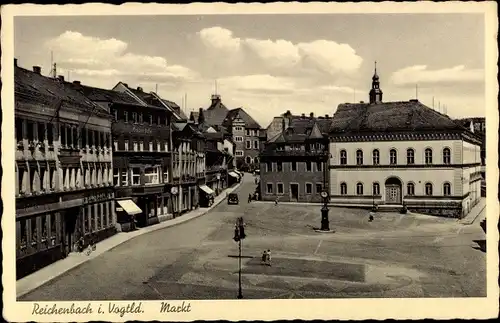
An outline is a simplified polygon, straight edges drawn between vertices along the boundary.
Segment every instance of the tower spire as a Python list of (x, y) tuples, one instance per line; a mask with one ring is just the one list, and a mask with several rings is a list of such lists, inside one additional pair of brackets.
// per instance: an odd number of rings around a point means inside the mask
[(377, 73), (377, 68), (376, 64), (377, 62), (375, 60), (374, 76), (373, 74), (372, 81), (372, 86), (369, 95), (371, 104), (375, 103), (379, 103), (382, 102), (382, 97), (383, 93), (380, 87), (379, 77)]

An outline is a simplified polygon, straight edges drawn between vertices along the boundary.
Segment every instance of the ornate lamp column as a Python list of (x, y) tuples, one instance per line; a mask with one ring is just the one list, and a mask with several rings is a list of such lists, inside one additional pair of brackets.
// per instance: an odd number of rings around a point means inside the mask
[(329, 222), (329, 207), (328, 209), (329, 195), (327, 186), (328, 164), (329, 153), (325, 151), (324, 157), (323, 180), (323, 191), (321, 192), (321, 196), (323, 199), (323, 205), (321, 211), (321, 231), (330, 231)]

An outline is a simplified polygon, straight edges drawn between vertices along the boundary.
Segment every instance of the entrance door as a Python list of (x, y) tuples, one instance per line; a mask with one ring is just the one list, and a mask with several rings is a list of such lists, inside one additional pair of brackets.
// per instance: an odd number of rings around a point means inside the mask
[(299, 190), (298, 184), (290, 184), (291, 198), (292, 201), (296, 201), (298, 200)]
[(76, 242), (77, 237), (76, 236), (77, 219), (79, 219), (80, 207), (68, 208), (64, 213), (64, 246), (66, 255), (74, 250), (74, 245)]
[(389, 204), (400, 204), (400, 197), (401, 195), (400, 188), (399, 186), (391, 185), (390, 186), (386, 186), (386, 203)]

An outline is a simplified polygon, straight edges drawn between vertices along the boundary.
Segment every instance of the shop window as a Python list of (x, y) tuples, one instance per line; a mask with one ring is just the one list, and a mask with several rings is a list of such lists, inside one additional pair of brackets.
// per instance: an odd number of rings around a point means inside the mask
[(139, 185), (141, 184), (140, 179), (140, 168), (132, 168), (132, 185)]
[(37, 223), (36, 218), (31, 218), (30, 220), (31, 238), (31, 247), (36, 250), (38, 246), (37, 247), (38, 241), (38, 234)]
[(24, 253), (26, 252), (27, 244), (27, 224), (25, 219), (22, 219), (19, 221), (20, 225), (20, 250), (23, 254)]
[(56, 242), (57, 232), (57, 219), (56, 214), (50, 214), (50, 232), (49, 230), (50, 238), (50, 242), (51, 246), (55, 246), (57, 241)]

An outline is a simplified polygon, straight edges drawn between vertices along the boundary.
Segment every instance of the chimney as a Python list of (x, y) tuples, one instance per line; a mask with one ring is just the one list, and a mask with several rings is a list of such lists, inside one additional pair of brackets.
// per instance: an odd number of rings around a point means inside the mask
[(304, 119), (305, 118), (305, 114), (303, 113), (302, 112), (301, 118)]
[(329, 119), (329, 115), (327, 113), (325, 116), (325, 119)]
[(14, 66), (17, 67), (18, 66), (17, 61), (18, 61), (17, 58), (14, 58)]
[(311, 119), (314, 118), (314, 113), (312, 112), (311, 111), (310, 116)]
[(143, 92), (143, 88), (141, 87), (137, 87), (137, 91)]
[(64, 76), (62, 75), (58, 75), (58, 77), (57, 77), (60, 82), (64, 82), (65, 80)]
[(39, 66), (33, 66), (33, 72), (37, 74), (41, 75), (41, 67)]
[(81, 85), (81, 82), (77, 80), (73, 81), (74, 86), (75, 85), (79, 85), (77, 86)]

